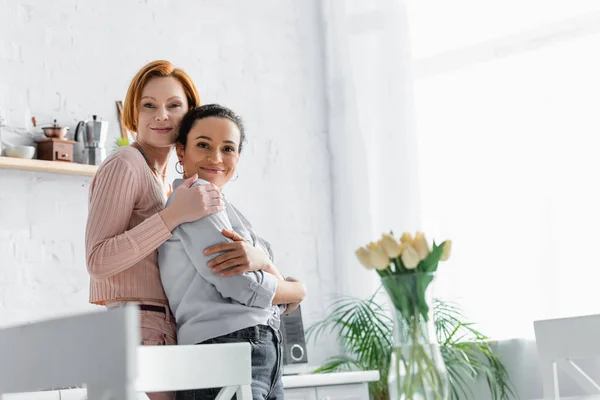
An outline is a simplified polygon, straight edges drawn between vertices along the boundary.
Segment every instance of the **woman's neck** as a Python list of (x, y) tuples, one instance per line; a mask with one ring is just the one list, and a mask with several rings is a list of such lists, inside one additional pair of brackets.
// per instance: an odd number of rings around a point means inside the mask
[(135, 142), (135, 145), (142, 149), (142, 151), (151, 167), (156, 169), (159, 173), (164, 174), (166, 171), (166, 169), (171, 152), (173, 146), (165, 147), (155, 147), (146, 143), (142, 142)]

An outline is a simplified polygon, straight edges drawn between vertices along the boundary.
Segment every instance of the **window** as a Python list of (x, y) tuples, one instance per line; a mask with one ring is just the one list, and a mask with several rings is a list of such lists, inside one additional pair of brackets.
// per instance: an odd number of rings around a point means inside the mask
[(600, 240), (600, 190), (599, 186), (600, 166), (600, 11), (595, 1), (572, 1), (514, 0), (495, 3), (473, 1), (436, 2), (412, 0), (407, 6), (415, 76), (414, 87), (415, 126), (418, 148), (418, 164), (423, 230), (438, 238), (453, 238), (454, 252), (451, 260), (440, 268), (437, 289), (440, 296), (459, 301), (466, 314), (494, 338), (533, 336), (533, 319), (600, 313), (600, 296), (596, 295), (596, 277), (600, 277), (600, 259), (596, 254)]

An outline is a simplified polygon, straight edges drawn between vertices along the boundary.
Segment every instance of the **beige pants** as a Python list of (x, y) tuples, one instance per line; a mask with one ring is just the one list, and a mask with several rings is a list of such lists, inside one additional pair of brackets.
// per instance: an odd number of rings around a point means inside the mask
[[(166, 314), (152, 311), (140, 311), (141, 345), (177, 345), (176, 334), (176, 326), (175, 321), (171, 314), (168, 306), (165, 306), (166, 310)], [(157, 392), (155, 393), (146, 393), (151, 400), (175, 400), (175, 392)], [(125, 301), (120, 303), (112, 303), (107, 305), (108, 308), (118, 307), (127, 304)]]

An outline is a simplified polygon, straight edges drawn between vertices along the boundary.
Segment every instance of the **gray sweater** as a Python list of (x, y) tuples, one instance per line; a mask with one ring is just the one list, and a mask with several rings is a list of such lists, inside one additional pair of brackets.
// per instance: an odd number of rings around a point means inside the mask
[[(256, 235), (251, 225), (233, 205), (224, 199), (226, 209), (222, 212), (210, 215), (196, 221), (182, 224), (175, 229), (172, 236), (158, 249), (158, 260), (162, 282), (172, 313), (176, 317), (178, 340), (179, 344), (195, 344), (245, 328), (258, 325), (267, 325), (279, 330), (281, 308), (272, 304), (277, 284), (277, 277), (263, 271), (249, 272), (231, 277), (222, 277), (212, 272), (206, 263), (222, 253), (207, 256), (203, 254), (204, 249), (215, 244), (231, 241), (220, 233), (225, 228), (234, 231), (255, 246), (263, 246), (272, 258), (272, 252), (268, 243)], [(179, 186), (184, 180), (179, 179), (174, 181), (173, 188)], [(208, 183), (199, 179), (193, 186)], [(167, 201), (168, 206), (172, 201), (173, 195)]]

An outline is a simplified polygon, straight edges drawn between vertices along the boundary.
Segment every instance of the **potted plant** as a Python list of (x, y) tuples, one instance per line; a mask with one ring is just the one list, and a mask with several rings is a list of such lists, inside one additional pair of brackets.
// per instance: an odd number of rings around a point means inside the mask
[(381, 240), (358, 250), (357, 255), (365, 267), (376, 270), (382, 278), (382, 283), (393, 305), (391, 313), (383, 308), (376, 300), (379, 290), (367, 300), (345, 297), (336, 301), (330, 314), (324, 319), (309, 328), (307, 335), (316, 337), (326, 329), (336, 329), (347, 354), (333, 357), (316, 372), (328, 372), (351, 369), (370, 370), (375, 369), (380, 371), (380, 381), (371, 384), (370, 388), (373, 399), (466, 399), (470, 391), (468, 380), (485, 377), (493, 399), (510, 399), (515, 395), (506, 370), (491, 348), (486, 336), (477, 331), (470, 323), (466, 323), (459, 309), (454, 305), (433, 299), (430, 288), (439, 261), (448, 259), (450, 251), (450, 240), (429, 249), (423, 233), (419, 233), (413, 238), (405, 233), (400, 241), (385, 233)]

